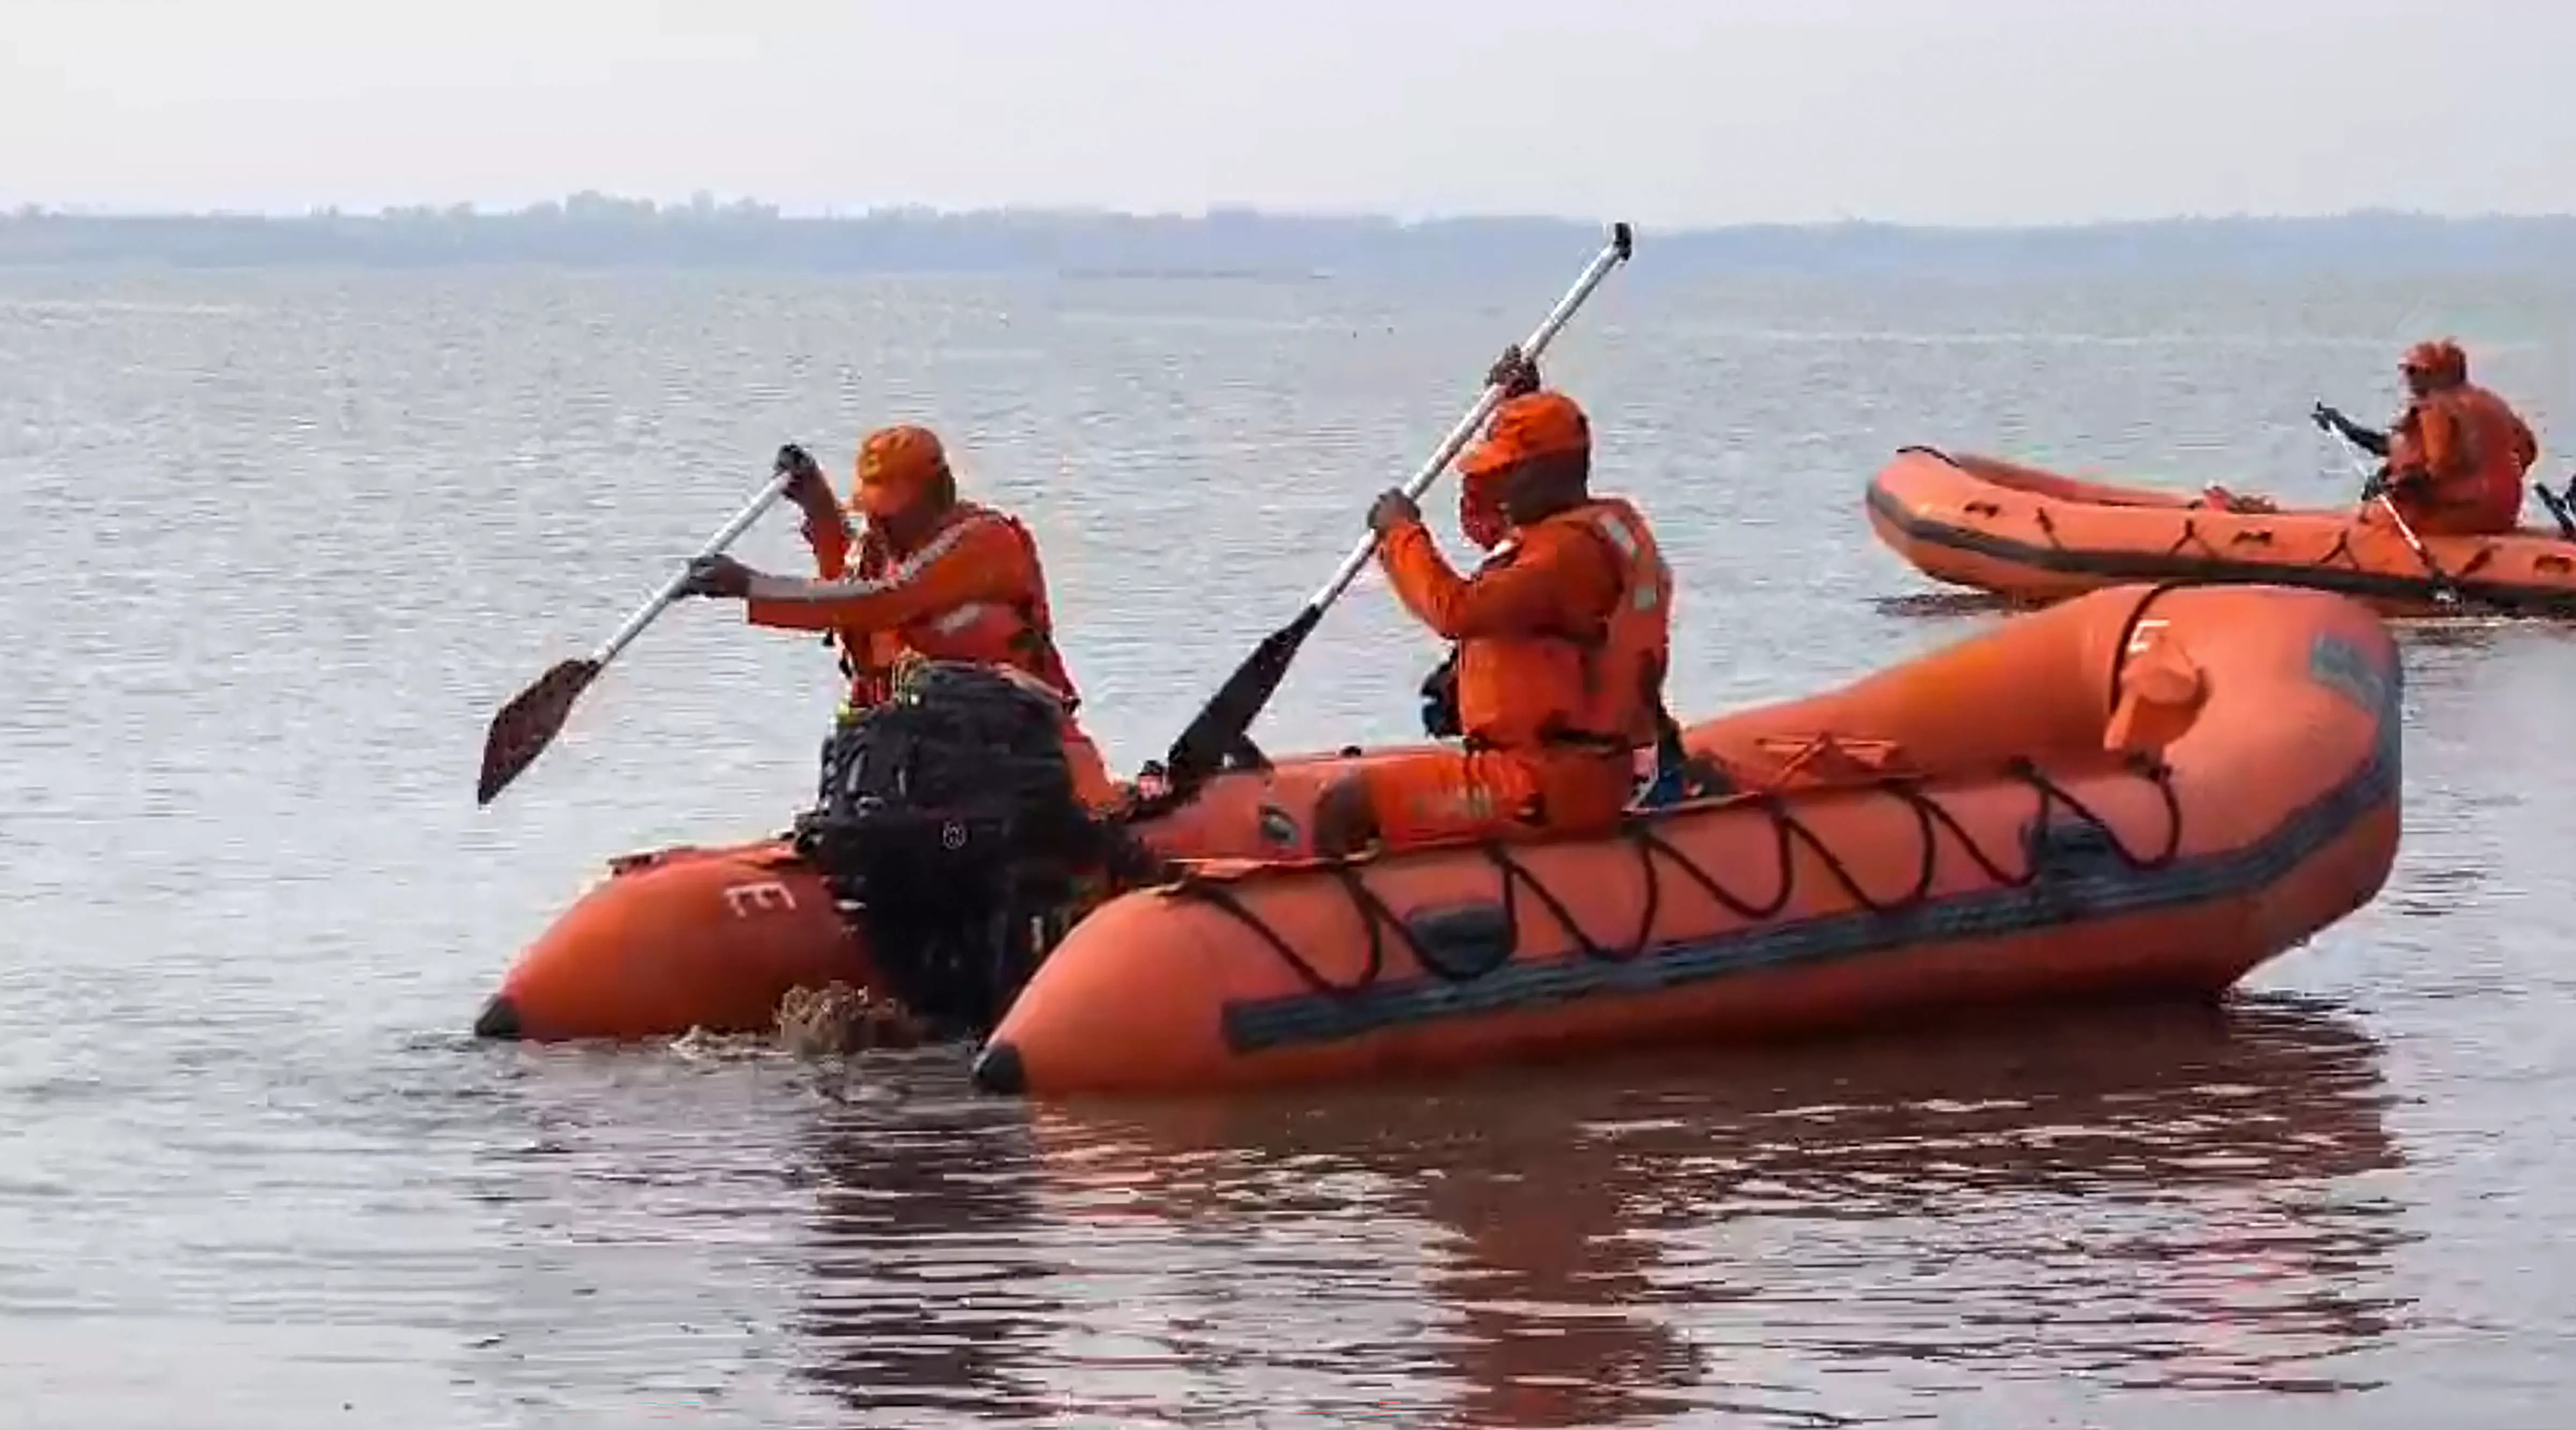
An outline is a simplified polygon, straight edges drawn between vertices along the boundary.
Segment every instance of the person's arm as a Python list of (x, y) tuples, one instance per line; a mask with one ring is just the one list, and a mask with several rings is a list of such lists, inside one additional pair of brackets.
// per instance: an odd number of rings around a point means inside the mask
[(885, 630), (973, 603), (1023, 600), (1029, 585), (1025, 555), (1013, 533), (997, 521), (968, 521), (938, 535), (925, 550), (883, 580), (848, 577), (819, 581), (761, 575), (753, 576), (746, 596), (747, 618), (752, 624), (779, 629), (859, 631)]
[(805, 515), (801, 531), (815, 557), (818, 575), (826, 581), (840, 579), (847, 571), (854, 538), (848, 517), (816, 461), (800, 446), (791, 442), (780, 449), (776, 468), (790, 477), (785, 494)]
[(1484, 569), (1472, 577), (1461, 577), (1443, 558), (1426, 527), (1417, 518), (1394, 525), (1379, 543), (1378, 561), (1401, 602), (1439, 637), (1453, 641), (1484, 636), (1544, 633), (1578, 634), (1599, 624), (1619, 595), (1619, 575), (1603, 545), (1581, 534), (1542, 527), (1523, 532), (1521, 549), (1509, 563)]
[(835, 504), (827, 509), (819, 504), (806, 509), (801, 531), (813, 553), (818, 577), (826, 582), (839, 580), (847, 574), (855, 541), (849, 517)]
[(2312, 409), (2312, 418), (2323, 428), (2338, 433), (2348, 442), (2373, 456), (2384, 460), (2389, 453), (2390, 439), (2388, 434), (2359, 426), (2338, 409), (2319, 403)]

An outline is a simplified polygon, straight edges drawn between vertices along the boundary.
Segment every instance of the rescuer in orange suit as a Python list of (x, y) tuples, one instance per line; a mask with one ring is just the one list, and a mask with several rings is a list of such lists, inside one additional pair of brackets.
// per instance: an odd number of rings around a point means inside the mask
[(1054, 642), (1050, 605), (1035, 540), (1020, 521), (1002, 512), (961, 499), (943, 445), (928, 428), (900, 424), (871, 432), (859, 447), (853, 505), (866, 524), (859, 538), (812, 457), (793, 445), (781, 450), (778, 465), (790, 475), (788, 494), (805, 513), (803, 531), (816, 556), (819, 581), (768, 575), (720, 554), (694, 563), (684, 593), (743, 600), (751, 624), (777, 629), (833, 632), (841, 648), (851, 687), (844, 712), (869, 709), (888, 698), (898, 663), (906, 656), (982, 664), (1040, 688), (1064, 707), (1063, 734), (1077, 793), (1092, 808), (1113, 804), (1118, 794), (1097, 747), (1075, 722), (1079, 696)]
[(1673, 584), (1643, 516), (1626, 500), (1591, 496), (1589, 421), (1570, 397), (1540, 388), (1536, 369), (1513, 349), (1493, 374), (1509, 396), (1495, 409), (1484, 442), (1461, 458), (1462, 516), (1472, 532), (1511, 538), (1472, 577), (1462, 578), (1442, 558), (1413, 501), (1397, 490), (1380, 496), (1369, 512), (1380, 564), (1402, 604), (1436, 634), (1457, 644), (1456, 707), (1462, 746), (1378, 761), (1333, 783), (1318, 805), (1315, 835), (1319, 853), (1345, 855), (1374, 840), (1393, 848), (1459, 837), (1577, 836), (1615, 828), (1631, 798), (1635, 749), (1657, 743)]
[(2477, 535), (2512, 531), (2519, 523), (2525, 476), (2538, 457), (2536, 439), (2528, 427), (2503, 399), (2467, 380), (2467, 358), (2456, 342), (2441, 340), (2418, 343), (2403, 356), (2400, 369), (2411, 397), (2408, 406), (2387, 434), (2359, 427), (2334, 408), (2319, 404), (2311, 414), (2318, 425), (2387, 460), (2385, 493), (2419, 533)]
[[(1654, 718), (1658, 735), (1651, 758), (1655, 776), (1637, 799), (1640, 807), (1650, 807), (1727, 792), (1733, 787), (1730, 777), (1714, 759), (1690, 756), (1683, 747), (1682, 732), (1660, 700), (1660, 681)], [(1497, 482), (1461, 476), (1456, 514), (1461, 534), (1480, 551), (1492, 553), (1512, 539), (1512, 523), (1501, 502)], [(1421, 689), (1424, 729), (1436, 739), (1458, 737), (1456, 688), (1457, 652), (1454, 644), (1448, 657), (1425, 680)], [(1489, 383), (1503, 385), (1513, 396), (1540, 386), (1536, 370), (1514, 344), (1488, 374)]]

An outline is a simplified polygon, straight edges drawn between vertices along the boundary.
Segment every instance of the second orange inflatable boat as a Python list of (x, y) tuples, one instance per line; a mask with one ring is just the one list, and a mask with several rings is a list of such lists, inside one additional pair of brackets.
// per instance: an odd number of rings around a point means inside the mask
[[(863, 942), (840, 911), (823, 873), (785, 835), (721, 846), (680, 846), (622, 856), (518, 957), (475, 1021), (478, 1037), (536, 1041), (670, 1038), (697, 1029), (715, 1033), (767, 1033), (774, 1028), (781, 999), (793, 989), (837, 982), (872, 990), (879, 979)], [(1280, 826), (1280, 811), (1311, 808), (1324, 781), (1373, 756), (1352, 751), (1285, 758), (1265, 770), (1221, 773), (1192, 801), (1133, 826), (1145, 845), (1174, 858), (1269, 857), (1298, 847), (1307, 831)]]
[[(979, 1085), (1008, 1094), (1169, 1093), (1398, 1074), (1679, 1041), (1745, 1040), (2069, 997), (2211, 995), (2370, 900), (2390, 870), (2400, 829), (2400, 671), (2390, 633), (2364, 606), (2334, 595), (2276, 587), (2130, 587), (2073, 599), (1832, 693), (1697, 726), (1688, 742), (1727, 761), (1753, 793), (1642, 816), (1613, 837), (1581, 842), (1433, 848), (1347, 864), (1230, 863), (1111, 900), (1072, 929), (1013, 1005), (976, 1062)], [(2032, 1015), (1992, 1012), (1998, 1028)]]
[[(1911, 447), (1903, 449), (1872, 479), (1865, 499), (1878, 538), (1920, 571), (1938, 580), (2028, 603), (2046, 603), (2107, 585), (2144, 580), (2269, 583), (2332, 591), (2364, 600), (2388, 615), (2422, 615), (2445, 610), (2435, 602), (2436, 578), (2383, 514), (2373, 510), (2242, 512), (2177, 493), (2083, 481), (1988, 457)], [(2576, 542), (2528, 526), (2511, 534), (2487, 537), (2427, 536), (2426, 549), (2468, 610), (2576, 617)]]

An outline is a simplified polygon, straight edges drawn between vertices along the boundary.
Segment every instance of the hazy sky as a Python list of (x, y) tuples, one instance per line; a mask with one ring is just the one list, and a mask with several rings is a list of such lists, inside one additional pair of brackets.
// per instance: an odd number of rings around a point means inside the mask
[(688, 0), (0, 0), (0, 200), (147, 210), (474, 201), (504, 207), (587, 188), (676, 200), (699, 188), (805, 210), (919, 202), (943, 207), (1071, 203), (1192, 212), (1212, 202), (1342, 210), (1552, 213), (1673, 224), (1841, 218), (1974, 223), (2395, 206), (2454, 212), (2576, 212), (2576, 0), (1591, 0), (1586, 4), (1509, 0), (843, 0), (842, 4)]

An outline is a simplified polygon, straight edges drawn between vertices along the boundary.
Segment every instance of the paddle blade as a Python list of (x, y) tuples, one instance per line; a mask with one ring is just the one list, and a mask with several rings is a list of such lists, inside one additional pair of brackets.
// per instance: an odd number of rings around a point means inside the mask
[(595, 660), (575, 659), (557, 664), (500, 709), (493, 718), (487, 734), (477, 786), (477, 805), (486, 805), (536, 759), (562, 729), (576, 701), (604, 668)]
[(1323, 610), (1310, 604), (1288, 625), (1266, 637), (1224, 683), (1172, 746), (1164, 762), (1174, 789), (1187, 790), (1220, 768), (1227, 755), (1245, 743), (1248, 731), (1284, 679), (1302, 645), (1319, 624)]

